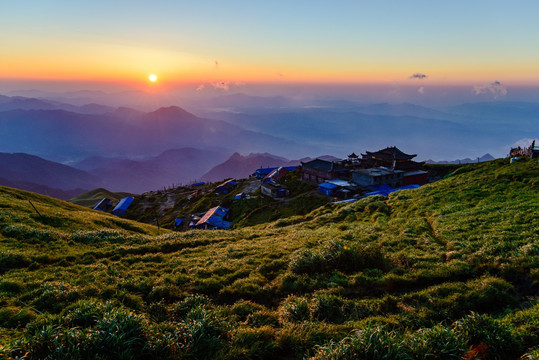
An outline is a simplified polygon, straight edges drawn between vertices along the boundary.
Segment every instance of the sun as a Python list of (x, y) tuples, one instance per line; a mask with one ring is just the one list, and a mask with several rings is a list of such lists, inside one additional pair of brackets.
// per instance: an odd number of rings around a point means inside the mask
[(148, 78), (150, 82), (156, 82), (158, 78), (157, 75), (153, 74), (150, 74)]

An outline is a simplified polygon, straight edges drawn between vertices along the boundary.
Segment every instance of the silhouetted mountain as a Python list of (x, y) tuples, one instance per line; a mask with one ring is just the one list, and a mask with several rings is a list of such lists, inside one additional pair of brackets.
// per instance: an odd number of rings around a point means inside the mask
[(4, 141), (0, 142), (0, 151), (9, 152), (19, 151), (36, 154), (55, 160), (65, 161), (93, 156), (124, 157), (146, 156), (179, 147), (214, 148), (224, 148), (230, 153), (234, 151), (257, 151), (275, 148), (282, 152), (297, 153), (307, 153), (310, 149), (289, 140), (244, 129), (223, 121), (200, 118), (178, 107), (167, 107), (142, 115), (130, 111), (130, 116), (119, 116), (115, 113), (101, 115), (81, 114), (59, 110), (16, 110), (0, 112), (0, 138)]
[(24, 181), (11, 181), (0, 176), (0, 185), (19, 189), (33, 192), (45, 195), (56, 198), (62, 200), (68, 200), (88, 190), (85, 189), (80, 189), (64, 190), (52, 188), (47, 186)]
[(475, 159), (466, 158), (449, 161), (435, 161), (430, 159), (425, 161), (427, 162), (425, 163), (434, 164), (463, 164), (481, 162), (491, 161), (495, 159), (493, 156), (487, 153), (487, 154)]
[(21, 110), (61, 110), (84, 114), (102, 114), (116, 110), (115, 108), (108, 106), (92, 103), (80, 106), (77, 106), (66, 103), (50, 100), (17, 96), (12, 97), (2, 96), (0, 98), (0, 111)]
[(475, 121), (492, 126), (499, 124), (509, 124), (515, 127), (527, 126), (535, 124), (536, 127), (539, 116), (539, 103), (500, 101), (494, 102), (489, 102), (467, 103), (460, 105), (447, 108), (444, 110), (459, 115), (461, 118), (472, 117)]
[[(352, 151), (360, 153), (368, 149), (382, 148), (391, 145), (407, 148), (411, 152), (426, 156), (441, 158), (449, 156), (463, 157), (467, 155), (486, 151), (498, 154), (504, 145), (511, 144), (517, 139), (534, 137), (539, 129), (539, 122), (528, 120), (519, 121), (513, 120), (500, 121), (487, 127), (487, 120), (469, 115), (448, 114), (446, 119), (444, 113), (426, 108), (403, 104), (397, 106), (385, 104), (349, 109), (316, 108), (308, 109), (292, 109), (268, 111), (226, 112), (215, 113), (214, 116), (226, 121), (251, 130), (261, 132), (317, 147), (329, 153), (345, 154)], [(393, 113), (398, 114), (401, 110), (413, 115), (402, 115), (366, 114), (370, 108), (373, 113)], [(473, 116), (481, 116), (479, 112)]]
[(217, 109), (221, 108), (230, 109), (263, 109), (267, 108), (276, 109), (292, 106), (295, 102), (290, 98), (282, 96), (265, 97), (248, 95), (241, 93), (236, 93), (238, 94), (223, 95), (199, 102), (195, 106), (202, 108), (210, 108)]
[[(100, 186), (102, 181), (99, 178), (84, 171), (61, 164), (43, 159), (36, 156), (20, 153), (10, 154), (4, 153), (0, 153), (0, 173), (5, 185), (19, 188), (57, 197), (61, 196), (59, 195), (52, 195), (56, 190), (68, 191), (69, 196), (61, 195), (64, 199), (69, 198), (79, 193)], [(39, 190), (37, 186), (46, 186)]]
[(141, 193), (146, 191), (159, 189), (167, 186), (185, 184), (197, 180), (212, 167), (226, 159), (227, 154), (222, 152), (189, 148), (166, 150), (157, 156), (139, 160), (133, 160), (121, 158), (92, 157), (73, 164), (77, 168), (86, 170), (101, 178), (105, 187), (112, 191), (125, 191), (135, 193)]

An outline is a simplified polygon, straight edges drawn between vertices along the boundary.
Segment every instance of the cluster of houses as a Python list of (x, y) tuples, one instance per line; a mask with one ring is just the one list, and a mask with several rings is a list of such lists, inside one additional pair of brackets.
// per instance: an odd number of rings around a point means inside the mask
[(347, 199), (361, 195), (384, 194), (400, 189), (412, 188), (428, 183), (428, 172), (423, 170), (424, 162), (417, 162), (412, 159), (418, 155), (405, 153), (396, 147), (389, 147), (375, 152), (367, 152), (360, 157), (354, 153), (350, 154), (345, 160), (333, 161), (317, 159), (307, 162), (302, 162), (300, 167), (280, 168), (269, 168), (256, 170), (253, 176), (262, 180), (261, 190), (263, 194), (275, 198), (289, 196), (289, 191), (279, 182), (287, 172), (299, 169), (301, 173), (301, 179), (306, 182), (318, 184), (319, 193), (342, 199)]
[[(282, 183), (287, 174), (292, 171), (299, 170), (303, 181), (314, 184), (318, 184), (318, 191), (322, 194), (346, 201), (352, 201), (362, 196), (377, 195), (382, 195), (386, 196), (393, 191), (416, 188), (428, 182), (428, 172), (423, 170), (424, 162), (417, 162), (413, 160), (416, 154), (406, 154), (396, 147), (389, 147), (375, 152), (367, 152), (360, 157), (354, 153), (350, 154), (346, 159), (335, 161), (317, 159), (307, 162), (301, 162), (300, 166), (264, 168), (257, 169), (251, 176), (262, 181), (259, 188), (262, 194), (276, 199), (285, 198), (290, 195), (290, 190)], [(192, 229), (229, 229), (233, 224), (226, 220), (230, 210), (221, 206), (216, 206), (203, 213), (192, 215), (188, 227)], [(214, 192), (219, 195), (225, 195), (234, 191), (239, 183), (234, 179), (230, 179), (214, 187)], [(122, 199), (112, 211), (113, 214), (120, 216), (124, 214), (133, 201), (133, 197), (127, 197)], [(97, 210), (108, 211), (112, 206), (110, 199), (104, 198), (93, 207)], [(532, 157), (536, 148), (533, 142), (531, 147), (527, 150)], [(176, 219), (174, 224), (177, 229), (183, 223), (183, 219)], [(240, 200), (246, 196), (243, 192), (235, 196), (235, 200)], [(196, 189), (188, 198), (188, 201), (199, 193)], [(191, 185), (195, 187), (205, 184), (201, 182)]]

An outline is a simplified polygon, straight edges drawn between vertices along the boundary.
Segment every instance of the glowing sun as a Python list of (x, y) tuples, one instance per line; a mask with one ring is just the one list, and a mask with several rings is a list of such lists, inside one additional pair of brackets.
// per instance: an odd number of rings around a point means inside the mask
[(153, 74), (150, 74), (148, 78), (150, 82), (156, 82), (158, 78), (157, 75)]

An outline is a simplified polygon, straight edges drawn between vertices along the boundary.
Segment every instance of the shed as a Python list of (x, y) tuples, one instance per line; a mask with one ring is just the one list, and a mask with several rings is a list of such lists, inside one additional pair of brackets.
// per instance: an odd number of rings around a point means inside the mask
[(220, 206), (218, 206), (208, 210), (200, 220), (196, 223), (195, 227), (198, 229), (207, 229), (211, 230), (218, 229), (228, 229), (232, 224), (231, 222), (223, 220), (229, 211), (230, 210)]
[(109, 198), (104, 198), (94, 205), (93, 209), (96, 210), (103, 211), (107, 211), (112, 204), (112, 203)]
[(273, 168), (260, 168), (255, 171), (252, 175), (256, 177), (258, 179), (262, 179), (276, 169), (278, 169), (275, 167), (271, 167)]
[(327, 182), (326, 182), (319, 184), (318, 189), (320, 193), (330, 196), (332, 196), (335, 190), (335, 189), (339, 188), (339, 186), (335, 184)]
[(224, 182), (218, 186), (216, 187), (215, 192), (218, 194), (226, 194), (230, 192), (238, 183), (234, 180), (236, 179), (231, 179)]
[(269, 196), (273, 198), (281, 198), (289, 196), (290, 192), (289, 189), (282, 185), (273, 183), (269, 182), (271, 183), (262, 184), (261, 189), (261, 193), (264, 195)]
[(245, 193), (243, 192), (240, 193), (235, 195), (234, 199), (236, 200), (240, 200), (245, 197)]
[(286, 168), (282, 167), (279, 167), (271, 172), (263, 178), (262, 183), (264, 184), (270, 182), (280, 183), (283, 178), (291, 171)]
[(120, 216), (125, 215), (126, 212), (129, 207), (134, 200), (134, 198), (132, 197), (126, 197), (122, 199), (121, 199), (117, 206), (113, 209), (112, 213), (115, 215)]

